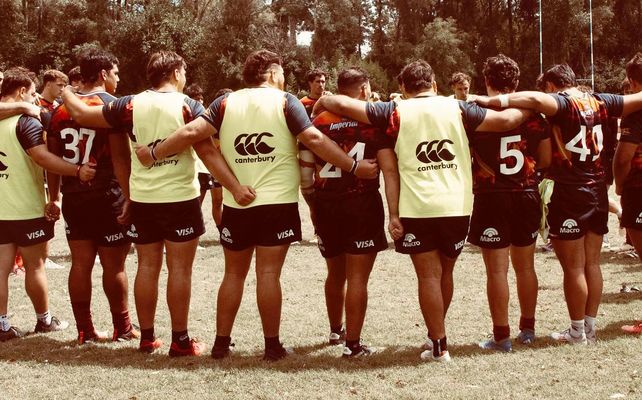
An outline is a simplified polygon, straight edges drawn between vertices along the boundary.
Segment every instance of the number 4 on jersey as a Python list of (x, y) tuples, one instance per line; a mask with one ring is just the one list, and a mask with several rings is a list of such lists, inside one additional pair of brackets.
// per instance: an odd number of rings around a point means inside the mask
[(593, 142), (596, 146), (592, 149), (588, 148), (587, 142), (586, 140), (587, 130), (586, 126), (580, 126), (580, 132), (567, 143), (566, 142), (565, 148), (571, 152), (579, 154), (579, 161), (586, 161), (589, 155), (594, 154), (591, 161), (594, 161), (598, 158), (603, 147), (603, 134), (601, 125), (597, 125), (592, 128)]
[[(340, 178), (342, 175), (342, 170), (331, 164), (328, 161), (320, 171), (318, 176), (321, 178)], [(357, 142), (351, 150), (347, 154), (348, 156), (353, 158), (357, 161), (363, 160), (365, 152), (365, 143), (361, 142)]]

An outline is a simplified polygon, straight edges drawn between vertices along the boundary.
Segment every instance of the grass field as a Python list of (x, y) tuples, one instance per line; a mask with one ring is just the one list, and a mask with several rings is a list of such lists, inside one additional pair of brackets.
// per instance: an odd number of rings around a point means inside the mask
[[(77, 345), (67, 288), (67, 277), (70, 260), (61, 221), (51, 245), (50, 257), (68, 268), (48, 271), (52, 312), (73, 324), (67, 331), (48, 335), (36, 335), (0, 344), (0, 399), (91, 399), (149, 399), (153, 398), (280, 399), (465, 399), (642, 398), (642, 339), (623, 335), (620, 326), (642, 316), (642, 293), (618, 293), (622, 283), (642, 282), (639, 260), (603, 250), (604, 293), (598, 321), (598, 344), (586, 347), (553, 344), (547, 337), (550, 332), (568, 327), (568, 319), (561, 286), (562, 277), (558, 262), (551, 253), (536, 253), (536, 266), (540, 283), (537, 325), (538, 340), (530, 347), (515, 345), (512, 354), (484, 354), (476, 344), (492, 331), (485, 291), (485, 275), (480, 253), (473, 247), (467, 245), (455, 269), (455, 295), (446, 323), (453, 362), (448, 365), (422, 362), (418, 355), (426, 333), (416, 297), (416, 279), (409, 258), (390, 250), (380, 253), (371, 277), (369, 307), (363, 334), (364, 341), (383, 350), (369, 359), (341, 360), (341, 347), (325, 346), (328, 329), (323, 296), (325, 265), (315, 246), (307, 242), (291, 247), (282, 276), (284, 298), (281, 339), (296, 350), (294, 355), (274, 364), (261, 361), (263, 341), (254, 295), (255, 279), (248, 278), (246, 292), (232, 336), (237, 348), (232, 358), (218, 362), (207, 356), (185, 359), (170, 359), (166, 356), (171, 338), (163, 287), (160, 298), (156, 326), (157, 335), (167, 343), (156, 355), (143, 355), (136, 351), (137, 343)], [(214, 340), (215, 295), (222, 277), (223, 256), (211, 221), (195, 262), (189, 332), (210, 345)], [(35, 318), (21, 277), (11, 277), (9, 310), (14, 324), (24, 329), (33, 329)], [(111, 330), (108, 307), (100, 285), (100, 266), (94, 272), (93, 316), (98, 329)], [(512, 273), (511, 323), (513, 336), (517, 335), (518, 310)], [(137, 263), (132, 253), (127, 263), (131, 289)], [(613, 245), (622, 244), (612, 219), (610, 240)], [(303, 210), (304, 237), (311, 238), (311, 226)], [(129, 303), (136, 321), (132, 292)]]

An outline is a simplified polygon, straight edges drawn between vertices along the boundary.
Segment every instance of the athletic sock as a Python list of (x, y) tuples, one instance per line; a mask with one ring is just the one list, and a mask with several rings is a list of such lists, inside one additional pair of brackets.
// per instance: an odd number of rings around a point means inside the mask
[(184, 349), (189, 347), (190, 345), (190, 340), (187, 329), (183, 331), (172, 331), (172, 342), (178, 344), (179, 347)]
[(52, 320), (52, 316), (49, 310), (48, 310), (41, 314), (36, 313), (37, 319), (46, 325), (50, 325)]
[(432, 339), (433, 345), (433, 356), (436, 357), (440, 357), (442, 352), (447, 350), (447, 339), (444, 335), (444, 337), (440, 339)]
[(154, 327), (152, 327), (148, 329), (141, 329), (141, 341), (153, 341), (155, 340)]
[(282, 347), (281, 342), (280, 344), (279, 336), (274, 336), (276, 337), (264, 337), (265, 341), (265, 348), (268, 349), (276, 349)]
[(93, 333), (94, 329), (90, 307), (90, 302), (72, 302), (71, 304), (78, 331), (81, 332)]
[(215, 339), (214, 346), (214, 347), (219, 348), (229, 347), (231, 343), (231, 337), (229, 336), (221, 336), (217, 335)]
[(571, 320), (571, 324), (570, 335), (575, 338), (577, 338), (581, 337), (584, 332), (584, 321), (583, 319), (581, 320)]
[(5, 331), (5, 332), (9, 330), (11, 326), (8, 315), (4, 314), (6, 315), (0, 315), (0, 330)]
[(585, 315), (584, 320), (584, 328), (585, 332), (590, 332), (594, 330), (595, 329), (596, 321), (596, 317), (592, 317), (587, 315)]
[(535, 318), (530, 318), (520, 317), (519, 327), (520, 331), (523, 330), (528, 329), (534, 331), (535, 329)]
[(510, 326), (502, 326), (494, 325), (493, 328), (493, 334), (494, 340), (495, 342), (499, 342), (510, 337)]
[(111, 311), (113, 325), (115, 330), (120, 334), (129, 332), (132, 328), (132, 326), (128, 310), (123, 311), (119, 311), (117, 312)]
[(343, 324), (340, 324), (340, 325), (333, 327), (331, 327), (331, 333), (341, 334), (341, 333), (343, 329)]
[(360, 339), (356, 339), (358, 340), (346, 340), (346, 347), (350, 349), (351, 351), (356, 349), (360, 347)]

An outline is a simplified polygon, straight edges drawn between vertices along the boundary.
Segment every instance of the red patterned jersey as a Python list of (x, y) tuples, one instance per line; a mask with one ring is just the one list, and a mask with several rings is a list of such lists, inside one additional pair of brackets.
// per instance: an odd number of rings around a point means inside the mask
[(517, 128), (503, 133), (484, 133), (478, 132), (470, 137), (473, 156), (473, 172), (474, 184), (473, 189), (475, 194), (480, 193), (510, 191), (536, 191), (538, 183), (536, 175), (536, 164), (537, 150), (541, 141), (550, 138), (550, 127), (544, 118), (540, 114), (530, 118)]
[(318, 100), (319, 99), (313, 99), (307, 96), (306, 96), (301, 99), (300, 100), (304, 107), (308, 116), (310, 117), (314, 106)]
[(637, 188), (642, 187), (642, 111), (638, 111), (623, 118), (620, 125), (621, 133), (620, 141), (630, 143), (637, 145), (635, 153), (631, 161), (630, 170), (624, 182), (624, 188), (635, 187)]

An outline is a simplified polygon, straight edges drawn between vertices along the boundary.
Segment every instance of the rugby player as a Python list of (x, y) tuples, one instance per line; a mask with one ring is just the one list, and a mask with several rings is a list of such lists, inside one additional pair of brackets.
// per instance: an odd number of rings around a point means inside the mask
[(453, 73), (449, 82), (449, 85), (454, 94), (449, 97), (459, 100), (467, 101), (469, 97), (471, 78), (469, 75), (462, 72)]
[[(622, 213), (621, 224), (625, 229), (638, 255), (642, 255), (642, 111), (638, 111), (623, 118), (620, 124), (621, 134), (614, 158), (613, 169), (617, 194), (621, 195)], [(632, 93), (642, 92), (642, 53), (638, 53), (626, 64), (626, 71), (629, 87)], [(633, 325), (624, 325), (621, 329), (628, 333), (642, 334), (642, 323), (637, 323)]]
[(59, 100), (63, 90), (68, 81), (68, 77), (63, 72), (56, 70), (46, 70), (43, 76), (43, 88), (37, 99), (37, 104), (46, 111), (51, 112), (60, 104)]
[[(357, 357), (371, 355), (376, 350), (360, 343), (360, 337), (368, 301), (367, 284), (377, 253), (388, 247), (384, 229), (384, 210), (379, 190), (379, 179), (359, 179), (338, 169), (303, 147), (299, 151), (302, 180), (301, 191), (311, 197), (311, 206), (314, 210), (317, 233), (319, 237), (318, 246), (327, 264), (328, 273), (325, 283), (325, 299), (331, 331), (329, 338), (329, 344), (339, 344), (345, 340), (343, 357)], [(313, 125), (335, 142), (350, 156), (357, 160), (378, 158), (384, 174), (389, 173), (392, 180), (396, 175), (396, 166), (392, 149), (386, 147), (385, 136), (377, 128), (324, 111), (313, 120)], [(371, 91), (367, 72), (356, 66), (340, 72), (338, 76), (338, 93), (360, 100), (369, 100)], [(346, 329), (342, 327), (343, 311), (345, 307)], [(389, 152), (388, 157), (377, 157), (381, 152)]]
[(323, 96), (315, 107), (314, 114), (325, 109), (383, 129), (393, 139), (399, 174), (399, 187), (393, 188), (394, 182), (386, 182), (389, 210), (389, 229), (397, 251), (410, 255), (418, 277), (419, 301), (433, 347), (423, 352), (420, 357), (425, 360), (450, 361), (444, 321), (453, 293), (453, 281), (452, 274), (455, 262), (464, 245), (472, 206), (472, 174), (468, 139), (475, 131), (490, 132), (512, 129), (521, 124), (530, 113), (513, 109), (502, 112), (484, 109), (472, 104), (437, 95), (437, 89), (432, 68), (426, 61), (415, 61), (405, 66), (399, 76), (400, 86), (405, 100), (385, 102), (369, 103), (343, 96)]
[(578, 344), (592, 343), (596, 341), (596, 318), (601, 298), (603, 282), (600, 266), (600, 253), (603, 235), (608, 232), (608, 200), (603, 162), (601, 156), (604, 146), (615, 142), (612, 138), (616, 133), (609, 130), (608, 118), (626, 115), (642, 107), (642, 94), (623, 96), (608, 94), (591, 94), (578, 91), (575, 74), (567, 64), (558, 64), (547, 70), (541, 78), (547, 93), (535, 92), (520, 92), (490, 97), (481, 97), (476, 100), (483, 106), (528, 108), (544, 114), (552, 126), (553, 138), (552, 161), (547, 177), (554, 182), (547, 218), (554, 249), (564, 272), (564, 292), (571, 323), (569, 329), (552, 333), (551, 337), (557, 341)]
[(309, 88), (309, 94), (300, 99), (301, 103), (304, 105), (307, 115), (311, 117), (312, 110), (316, 102), (319, 98), (325, 94), (330, 94), (325, 89), (327, 78), (327, 74), (323, 70), (319, 69), (313, 69), (308, 72), (307, 76), (307, 80)]
[(273, 361), (286, 357), (288, 352), (279, 339), (282, 297), (280, 282), (280, 274), (290, 243), (301, 240), (301, 227), (298, 209), (298, 191), (300, 179), (297, 157), (297, 138), (308, 148), (346, 173), (353, 173), (362, 178), (376, 178), (378, 167), (373, 160), (355, 160), (313, 126), (300, 101), (290, 94), (283, 91), (285, 79), (280, 56), (264, 49), (249, 54), (244, 64), (243, 76), (248, 88), (225, 95), (214, 100), (205, 115), (182, 128), (154, 148), (154, 153), (139, 146), (136, 154), (144, 165), (151, 165), (154, 157), (160, 160), (198, 141), (218, 135), (223, 156), (230, 162), (230, 167), (241, 183), (254, 187), (257, 199), (247, 208), (235, 201), (226, 189), (223, 194), (224, 207), (221, 228), (221, 240), (225, 256), (225, 275), (218, 291), (217, 308), (217, 335), (212, 351), (213, 358), (223, 358), (230, 354), (232, 328), (240, 304), (253, 255), (256, 250), (257, 301), (265, 339), (264, 360)]
[(69, 85), (75, 88), (79, 87), (82, 83), (82, 75), (80, 70), (80, 66), (77, 66), (73, 68), (68, 72)]
[[(68, 278), (69, 294), (78, 332), (78, 344), (107, 338), (107, 333), (96, 330), (92, 320), (91, 304), (92, 290), (92, 271), (97, 254), (103, 269), (102, 279), (103, 289), (109, 302), (113, 325), (112, 341), (125, 341), (139, 338), (139, 333), (131, 324), (128, 309), (128, 283), (125, 267), (125, 261), (131, 245), (125, 229), (117, 220), (128, 197), (129, 155), (127, 136), (115, 130), (100, 131), (80, 125), (70, 117), (64, 103), (53, 112), (47, 142), (50, 151), (71, 163), (78, 165), (89, 160), (97, 164), (97, 174), (90, 186), (73, 177), (63, 177), (61, 186), (59, 176), (48, 174), (49, 202), (59, 202), (62, 191), (62, 211), (66, 224), (66, 234), (71, 253), (72, 263)], [(107, 51), (91, 49), (81, 54), (79, 60), (82, 82), (79, 87), (78, 99), (89, 105), (104, 105), (116, 100), (114, 96), (119, 79), (118, 60)]]
[[(521, 344), (531, 344), (535, 338), (535, 317), (538, 289), (538, 281), (534, 266), (534, 253), (541, 217), (540, 198), (538, 187), (537, 171), (549, 167), (551, 156), (550, 129), (543, 116), (536, 114), (515, 129), (501, 133), (478, 133), (470, 138), (473, 154), (473, 184), (474, 200), (468, 241), (481, 248), (487, 274), (487, 294), (493, 325), (493, 339), (479, 343), (481, 348), (508, 352), (512, 350), (508, 312), (509, 290), (507, 277), (510, 258), (515, 272), (521, 314), (520, 318), (518, 339)], [(487, 92), (491, 96), (515, 91), (519, 82), (520, 71), (516, 62), (503, 54), (486, 59), (483, 71)]]
[[(85, 182), (91, 180), (95, 174), (92, 163), (77, 165), (71, 164), (48, 152), (44, 141), (43, 128), (39, 120), (33, 117), (20, 114), (0, 120), (0, 197), (4, 200), (0, 212), (0, 342), (23, 336), (22, 331), (11, 325), (7, 314), (8, 300), (8, 278), (13, 267), (17, 250), (22, 253), (25, 270), (25, 288), (36, 312), (37, 320), (34, 331), (46, 333), (65, 329), (69, 324), (53, 316), (49, 310), (47, 277), (44, 266), (44, 262), (47, 256), (47, 242), (53, 237), (54, 223), (59, 215), (59, 209), (54, 205), (46, 206), (43, 168), (67, 176), (74, 176)], [(35, 75), (23, 68), (13, 68), (6, 71), (0, 92), (0, 101), (4, 103), (23, 102), (33, 103), (36, 99), (36, 90)]]
[[(163, 344), (154, 334), (154, 323), (158, 294), (158, 283), (165, 247), (168, 270), (167, 298), (172, 328), (172, 341), (169, 352), (172, 357), (201, 355), (203, 344), (190, 338), (187, 330), (191, 288), (191, 272), (199, 236), (205, 232), (198, 197), (199, 193), (194, 164), (195, 157), (191, 148), (187, 148), (147, 168), (132, 157), (129, 190), (131, 201), (131, 239), (136, 245), (138, 256), (138, 268), (134, 288), (137, 313), (141, 329), (140, 351), (153, 352)], [(152, 54), (147, 66), (147, 76), (152, 88), (136, 95), (126, 96), (102, 106), (89, 106), (68, 90), (63, 93), (63, 98), (72, 117), (79, 125), (100, 128), (111, 128), (131, 132), (130, 141), (152, 148), (172, 132), (202, 114), (204, 110), (203, 106), (182, 93), (186, 78), (186, 65), (182, 57), (173, 52), (162, 51)], [(232, 188), (242, 201), (253, 198), (248, 188), (241, 187), (226, 168), (227, 176), (220, 175), (220, 181)], [(216, 164), (227, 167), (210, 140), (195, 146), (200, 157), (207, 163), (207, 154), (213, 155)]]

